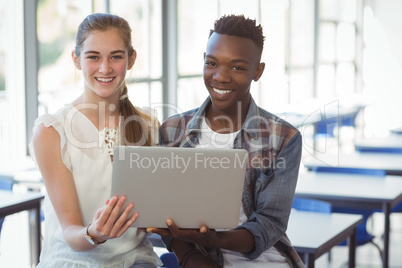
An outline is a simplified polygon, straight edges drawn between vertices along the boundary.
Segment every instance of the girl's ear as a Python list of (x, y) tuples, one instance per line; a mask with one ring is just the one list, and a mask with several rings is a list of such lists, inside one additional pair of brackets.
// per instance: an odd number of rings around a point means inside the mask
[(127, 70), (129, 70), (133, 67), (137, 57), (137, 53), (135, 49), (134, 48), (133, 54), (130, 58), (129, 56), (129, 61), (128, 63)]
[(253, 79), (256, 83), (259, 80), (262, 75), (265, 68), (265, 63), (261, 62), (262, 63), (259, 63), (254, 75)]
[(76, 55), (75, 51), (72, 51), (72, 54), (71, 54), (73, 61), (75, 65), (78, 70), (81, 70), (80, 60), (78, 56)]

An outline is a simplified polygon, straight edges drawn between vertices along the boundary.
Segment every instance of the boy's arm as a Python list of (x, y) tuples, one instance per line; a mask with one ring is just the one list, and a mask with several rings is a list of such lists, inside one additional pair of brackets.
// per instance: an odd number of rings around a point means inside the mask
[[(238, 252), (251, 252), (254, 248), (254, 237), (248, 230), (244, 229), (231, 230), (227, 231), (217, 232), (204, 226), (199, 229), (179, 229), (172, 220), (166, 220), (168, 229), (147, 228), (147, 231), (159, 234), (163, 237), (167, 237), (172, 239), (170, 247), (175, 252), (175, 247), (172, 241), (178, 240), (192, 244), (197, 244), (204, 247), (215, 248), (222, 248)], [(183, 245), (179, 244), (180, 248)]]

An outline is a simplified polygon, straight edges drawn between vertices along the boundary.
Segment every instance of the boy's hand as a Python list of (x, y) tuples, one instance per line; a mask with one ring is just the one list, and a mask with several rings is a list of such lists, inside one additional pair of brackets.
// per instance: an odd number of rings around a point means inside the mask
[(146, 228), (147, 232), (158, 233), (160, 236), (172, 238), (181, 240), (186, 242), (193, 243), (206, 247), (214, 247), (214, 243), (216, 236), (216, 232), (214, 229), (210, 229), (203, 225), (200, 229), (179, 229), (170, 218), (166, 222), (168, 229), (154, 228)]

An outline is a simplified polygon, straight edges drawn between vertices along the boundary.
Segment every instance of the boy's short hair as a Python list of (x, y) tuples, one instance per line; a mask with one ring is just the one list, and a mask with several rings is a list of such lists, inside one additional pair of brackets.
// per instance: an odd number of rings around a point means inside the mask
[(256, 20), (249, 19), (244, 17), (244, 15), (225, 15), (215, 21), (214, 25), (214, 29), (210, 29), (210, 36), (215, 32), (219, 34), (223, 34), (245, 38), (247, 38), (251, 40), (260, 48), (262, 53), (265, 38), (263, 35), (262, 25), (256, 25)]

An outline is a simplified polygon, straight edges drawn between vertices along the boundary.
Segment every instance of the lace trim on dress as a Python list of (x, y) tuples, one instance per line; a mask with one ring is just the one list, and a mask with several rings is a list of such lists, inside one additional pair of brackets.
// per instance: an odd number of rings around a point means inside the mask
[(99, 146), (100, 148), (104, 148), (106, 147), (110, 156), (113, 156), (113, 151), (118, 141), (118, 131), (114, 129), (110, 129), (107, 127), (106, 126), (103, 130), (99, 131)]

